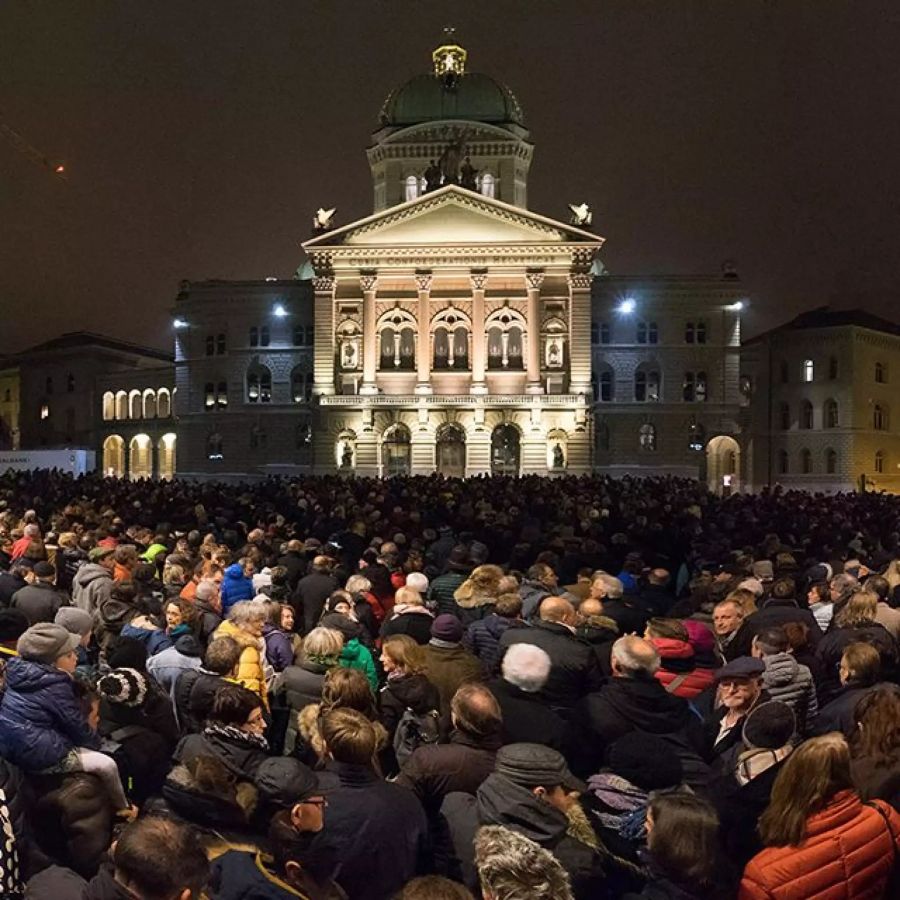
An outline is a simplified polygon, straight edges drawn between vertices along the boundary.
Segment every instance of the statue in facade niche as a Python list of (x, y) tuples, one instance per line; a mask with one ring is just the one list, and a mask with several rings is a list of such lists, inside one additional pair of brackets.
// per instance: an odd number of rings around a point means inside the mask
[(353, 464), (353, 448), (349, 442), (345, 442), (343, 446), (341, 457), (341, 468), (352, 468)]
[(460, 170), (460, 178), (459, 183), (461, 187), (477, 192), (477, 184), (476, 180), (477, 170), (471, 164), (470, 157), (466, 155)]
[(552, 451), (553, 459), (553, 468), (563, 468), (565, 463), (563, 449), (558, 441), (554, 446)]
[(464, 132), (455, 136), (448, 144), (439, 158), (438, 162), (443, 178), (443, 184), (456, 184), (459, 180), (460, 161), (465, 155), (466, 133)]
[(439, 188), (442, 182), (442, 170), (432, 158), (429, 166), (425, 169), (424, 176), (426, 182), (425, 193), (430, 192)]

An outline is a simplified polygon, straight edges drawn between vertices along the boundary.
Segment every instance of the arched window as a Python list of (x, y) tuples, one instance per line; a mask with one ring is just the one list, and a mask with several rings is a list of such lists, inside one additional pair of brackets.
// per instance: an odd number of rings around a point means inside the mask
[(780, 474), (789, 474), (789, 458), (787, 450), (780, 450), (778, 454), (779, 466), (778, 466)]
[(211, 382), (207, 382), (204, 389), (205, 403), (206, 410), (215, 407), (216, 403), (216, 392), (215, 383)]
[(411, 467), (411, 436), (408, 428), (402, 424), (397, 424), (388, 429), (385, 433), (382, 444), (382, 463), (385, 476), (402, 475), (409, 474)]
[(506, 306), (490, 314), (486, 321), (488, 364), (488, 370), (523, 370), (525, 330), (525, 320), (519, 313)]
[(886, 369), (883, 363), (879, 362), (875, 362), (875, 382), (883, 384), (887, 382)]
[(172, 413), (171, 404), (171, 396), (167, 388), (161, 388), (157, 393), (157, 414), (159, 418), (166, 418), (170, 417)]
[(784, 402), (780, 404), (780, 426), (782, 430), (790, 430), (791, 426), (791, 418), (790, 407), (788, 403)]
[(175, 476), (176, 468), (176, 443), (177, 439), (175, 433), (166, 433), (160, 439), (158, 443), (158, 477), (162, 480), (170, 480)]
[(129, 395), (129, 419), (140, 419), (142, 415), (142, 397), (141, 392), (137, 390), (132, 390)]
[(116, 407), (115, 418), (118, 420), (124, 420), (128, 418), (128, 397), (126, 391), (119, 391), (116, 395)]
[(224, 355), (226, 351), (226, 336), (223, 332), (217, 335), (216, 346), (216, 351), (217, 355)]
[(405, 180), (405, 201), (410, 201), (416, 199), (418, 195), (418, 188), (419, 182), (418, 177), (414, 175), (410, 175)]
[(144, 418), (157, 418), (157, 401), (156, 392), (151, 389), (146, 389), (143, 394), (142, 403)]
[(213, 335), (208, 335), (205, 340), (205, 352), (207, 356), (212, 356), (215, 352), (215, 339)]
[(691, 451), (700, 452), (704, 450), (706, 443), (705, 434), (705, 430), (702, 424), (696, 423), (692, 423), (689, 427), (689, 439), (688, 446)]
[(256, 326), (252, 326), (249, 331), (249, 342), (251, 347), (257, 347), (259, 344), (259, 331)]
[(467, 370), (469, 366), (469, 344), (470, 320), (457, 309), (450, 307), (437, 314), (432, 321), (434, 338), (433, 353), (433, 368), (438, 369), (450, 369)]
[(637, 343), (642, 344), (658, 344), (658, 327), (655, 321), (649, 322), (638, 322), (636, 330)]
[(814, 381), (814, 363), (812, 359), (804, 359), (802, 366), (802, 378), (803, 382), (810, 383)]
[(812, 452), (807, 448), (803, 448), (800, 453), (800, 462), (801, 472), (804, 474), (810, 474), (812, 471)]
[(108, 391), (103, 394), (102, 407), (102, 417), (104, 421), (112, 421), (115, 417), (115, 396), (112, 391)]
[(133, 480), (151, 478), (153, 474), (152, 451), (152, 442), (148, 434), (138, 434), (132, 438), (129, 447), (129, 477)]
[(807, 400), (802, 400), (800, 408), (800, 428), (804, 430), (811, 430), (814, 426), (814, 415), (813, 406), (811, 402)]
[(247, 401), (253, 403), (271, 403), (272, 378), (270, 370), (265, 366), (259, 363), (254, 363), (248, 368), (246, 379), (246, 393)]
[(72, 394), (75, 390), (75, 379), (73, 374), (69, 373), (67, 376), (67, 392)]
[(651, 365), (644, 364), (637, 369), (634, 378), (634, 398), (636, 402), (658, 402), (660, 398), (660, 379), (659, 370)]
[(496, 183), (493, 175), (489, 173), (484, 173), (481, 177), (480, 190), (481, 194), (490, 198), (495, 198), (495, 193)]
[(270, 330), (268, 325), (263, 325), (260, 329), (260, 345), (267, 348), (270, 344)]
[(118, 435), (109, 435), (103, 442), (103, 476), (121, 478), (125, 473), (125, 444), (123, 438)]
[(297, 403), (304, 403), (310, 401), (313, 379), (313, 373), (309, 372), (298, 366), (293, 369), (291, 373), (291, 394), (292, 402)]
[[(227, 407), (228, 403), (228, 391), (227, 382), (223, 381), (219, 381), (216, 390), (216, 405), (220, 407)], [(173, 393), (173, 400), (174, 398), (174, 391)]]
[(655, 426), (649, 423), (644, 423), (639, 430), (639, 445), (641, 450), (646, 451), (655, 451), (657, 447), (656, 430)]
[(876, 473), (881, 474), (885, 471), (885, 453), (881, 449), (875, 452), (874, 463), (874, 468)]
[(384, 371), (410, 371), (415, 369), (416, 361), (416, 334), (418, 326), (413, 314), (397, 306), (386, 313), (380, 318), (377, 327), (380, 333), (380, 355), (379, 368)]
[(825, 470), (827, 474), (835, 474), (837, 470), (837, 452), (832, 448), (826, 448), (825, 453)]
[(224, 458), (223, 447), (224, 445), (222, 435), (217, 432), (213, 432), (207, 438), (207, 456), (209, 460), (221, 460)]
[(837, 380), (839, 371), (838, 368), (838, 361), (836, 357), (832, 356), (829, 360), (828, 374), (829, 380)]
[(837, 402), (833, 399), (829, 399), (825, 401), (823, 409), (823, 424), (825, 428), (835, 428), (839, 427), (838, 408)]
[(876, 430), (887, 430), (887, 413), (885, 408), (879, 404), (875, 404), (873, 411), (873, 428)]

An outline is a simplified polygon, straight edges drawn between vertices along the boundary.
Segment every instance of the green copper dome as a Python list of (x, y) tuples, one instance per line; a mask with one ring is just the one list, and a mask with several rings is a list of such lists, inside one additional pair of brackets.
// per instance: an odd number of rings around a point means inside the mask
[(489, 76), (478, 73), (464, 73), (450, 86), (431, 73), (415, 76), (390, 94), (384, 102), (380, 116), (382, 125), (404, 127), (431, 121), (448, 120), (462, 120), (495, 124), (513, 124), (524, 126), (523, 111), (512, 91)]

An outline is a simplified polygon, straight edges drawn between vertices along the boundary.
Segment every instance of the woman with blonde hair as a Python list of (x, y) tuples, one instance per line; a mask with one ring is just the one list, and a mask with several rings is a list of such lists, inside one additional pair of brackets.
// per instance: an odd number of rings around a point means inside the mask
[(381, 637), (385, 639), (393, 635), (409, 635), (417, 644), (426, 645), (431, 640), (431, 627), (433, 620), (433, 615), (425, 606), (421, 594), (409, 587), (402, 587), (397, 589), (395, 596), (395, 604), (390, 617), (384, 623), (381, 630)]
[(258, 600), (236, 602), (229, 611), (228, 619), (222, 623), (213, 635), (213, 639), (221, 637), (230, 637), (238, 643), (241, 651), (235, 678), (238, 682), (258, 696), (266, 710), (269, 708), (265, 664), (265, 644), (263, 636), (263, 629), (268, 617), (267, 602)]
[(808, 740), (792, 753), (774, 781), (770, 804), (759, 820), (759, 832), (765, 847), (745, 867), (738, 900), (787, 900), (798, 897), (878, 898), (884, 896), (900, 845), (900, 814), (881, 801), (864, 804), (852, 783), (849, 746), (841, 734), (833, 733)]
[(426, 663), (423, 649), (411, 636), (402, 634), (388, 637), (384, 641), (380, 659), (386, 675), (386, 681), (380, 692), (381, 721), (387, 730), (391, 743), (402, 714), (408, 709), (419, 715), (440, 709), (440, 696), (438, 690), (426, 677)]
[(491, 612), (500, 594), (500, 582), (504, 575), (503, 571), (498, 565), (484, 564), (476, 567), (454, 593), (456, 608), (452, 613), (466, 626)]

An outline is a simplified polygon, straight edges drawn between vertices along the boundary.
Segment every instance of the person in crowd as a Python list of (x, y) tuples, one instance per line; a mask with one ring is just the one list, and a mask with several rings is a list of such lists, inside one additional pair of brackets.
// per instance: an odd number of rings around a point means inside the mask
[(601, 614), (615, 622), (620, 634), (642, 633), (648, 617), (645, 611), (637, 605), (635, 596), (626, 597), (624, 585), (620, 579), (605, 572), (596, 572), (593, 578), (589, 598), (598, 601), (602, 604)]
[(501, 735), (503, 744), (518, 743), (540, 743), (556, 750), (568, 758), (569, 746), (573, 736), (566, 720), (542, 702), (539, 695), (549, 677), (552, 665), (549, 655), (541, 648), (531, 644), (522, 643), (512, 645), (503, 657), (501, 676), (489, 682), (487, 686), (495, 698), (501, 711), (502, 725)]
[(891, 587), (887, 579), (879, 575), (873, 575), (865, 580), (866, 590), (875, 594), (877, 598), (876, 621), (884, 627), (896, 641), (900, 641), (900, 610), (894, 607)]
[(76, 650), (77, 657), (76, 676), (92, 682), (96, 677), (98, 665), (98, 654), (92, 643), (93, 618), (89, 613), (77, 607), (71, 606), (64, 606), (57, 613), (54, 620), (55, 624), (60, 625), (73, 634), (78, 635), (80, 643)]
[(695, 697), (711, 686), (715, 674), (712, 669), (696, 666), (693, 646), (690, 642), (687, 630), (680, 620), (675, 619), (652, 618), (648, 622), (643, 636), (655, 647), (660, 659), (660, 666), (655, 675), (669, 693), (688, 699)]
[[(140, 611), (128, 621), (123, 624), (119, 634), (122, 636), (137, 640), (144, 644), (147, 649), (148, 658), (172, 646), (173, 642), (172, 638), (166, 629), (160, 624), (161, 620), (147, 611), (146, 605), (136, 598), (140, 606)], [(114, 592), (115, 593), (133, 585), (133, 582), (120, 582)]]
[(884, 800), (900, 810), (900, 690), (894, 685), (884, 684), (875, 688), (857, 702), (854, 712), (856, 726), (849, 740), (851, 755), (851, 773), (855, 787), (865, 802), (875, 798)]
[(504, 574), (501, 567), (490, 564), (478, 565), (454, 593), (455, 607), (453, 614), (462, 622), (464, 627), (486, 616), (493, 608), (499, 596), (499, 583)]
[(789, 646), (789, 651), (794, 657), (798, 664), (806, 666), (809, 670), (818, 693), (818, 686), (824, 678), (824, 668), (810, 640), (810, 630), (806, 623), (794, 621), (785, 623), (781, 626), (788, 640)]
[(89, 727), (77, 695), (72, 677), (77, 664), (76, 648), (80, 645), (80, 638), (55, 623), (40, 623), (29, 628), (18, 640), (18, 656), (9, 660), (5, 672), (5, 690), (0, 701), (0, 756), (28, 772), (57, 773), (84, 771), (97, 775), (101, 780), (114, 810), (123, 817), (132, 817), (136, 812), (127, 800), (115, 762), (111, 757), (99, 752), (99, 740), (95, 731)]
[(422, 596), (416, 591), (408, 587), (400, 587), (395, 594), (395, 601), (390, 617), (385, 620), (382, 626), (381, 635), (382, 640), (395, 635), (408, 634), (418, 643), (423, 646), (431, 640), (431, 628), (434, 617), (424, 604)]
[(644, 858), (648, 872), (648, 884), (641, 893), (625, 895), (630, 900), (645, 898), (649, 900), (725, 900), (733, 896), (733, 889), (719, 845), (719, 822), (715, 810), (706, 800), (689, 792), (672, 791), (655, 793), (651, 796), (646, 818), (647, 846)]
[(409, 881), (400, 892), (395, 896), (395, 900), (474, 900), (472, 893), (459, 883), (439, 875), (424, 875)]
[(484, 677), (491, 677), (499, 671), (500, 663), (500, 651), (499, 642), (505, 631), (512, 626), (520, 626), (524, 623), (521, 618), (522, 606), (521, 596), (516, 592), (500, 594), (491, 611), (482, 618), (469, 623), (463, 638), (463, 646), (478, 658)]
[(293, 614), (293, 610), (289, 605), (278, 602), (267, 602), (268, 619), (263, 626), (262, 634), (264, 639), (266, 660), (276, 673), (281, 672), (288, 666), (294, 664), (294, 650), (291, 636), (283, 626), (285, 608)]
[(782, 627), (788, 623), (800, 623), (807, 626), (811, 643), (816, 646), (823, 635), (814, 614), (798, 601), (797, 585), (794, 577), (779, 577), (772, 585), (770, 594), (762, 600), (759, 610), (752, 617), (752, 629), (754, 634), (771, 627)]
[(558, 584), (557, 576), (552, 567), (545, 562), (537, 562), (528, 569), (519, 589), (523, 604), (523, 618), (529, 621), (537, 616), (539, 608), (543, 600), (554, 595)]
[(297, 622), (301, 627), (304, 635), (317, 626), (327, 599), (334, 591), (338, 590), (340, 586), (332, 573), (332, 561), (326, 555), (317, 555), (312, 561), (308, 574), (300, 578), (291, 599), (291, 603), (295, 610)]
[(858, 642), (847, 645), (842, 654), (839, 669), (840, 688), (830, 701), (820, 711), (812, 728), (812, 735), (817, 736), (834, 731), (840, 732), (849, 738), (856, 726), (855, 711), (858, 702), (878, 684), (881, 672), (881, 658), (877, 649), (868, 643)]
[(463, 545), (457, 545), (452, 547), (446, 557), (443, 568), (442, 573), (430, 581), (427, 595), (429, 608), (437, 614), (453, 614), (456, 608), (455, 593), (467, 579), (472, 567), (470, 563), (468, 548)]
[(741, 743), (730, 766), (722, 770), (710, 783), (705, 792), (716, 808), (720, 821), (720, 829), (723, 847), (728, 857), (739, 871), (762, 847), (757, 830), (758, 820), (769, 804), (774, 781), (794, 747), (797, 728), (793, 709), (779, 700), (771, 700), (757, 705), (748, 715), (742, 730)]
[(565, 711), (570, 710), (585, 696), (602, 683), (602, 675), (591, 647), (579, 640), (576, 634), (577, 614), (569, 602), (559, 597), (548, 597), (540, 603), (536, 619), (531, 627), (508, 629), (501, 638), (500, 644), (501, 654), (516, 643), (528, 643), (543, 648), (550, 658), (552, 666), (550, 675), (541, 693), (542, 699), (552, 708)]
[(713, 612), (713, 625), (719, 654), (727, 662), (750, 653), (751, 630), (745, 622), (745, 614), (742, 605), (734, 599), (726, 599), (715, 605)]
[(9, 571), (0, 571), (0, 608), (9, 608), (13, 597), (18, 591), (27, 586), (34, 580), (33, 569), (30, 563), (25, 563), (20, 559), (10, 565)]
[(771, 699), (782, 701), (791, 707), (797, 720), (798, 733), (806, 734), (818, 714), (817, 696), (812, 674), (808, 668), (799, 664), (790, 651), (790, 645), (784, 628), (776, 626), (764, 629), (754, 636), (752, 646), (752, 656), (762, 660), (765, 667), (762, 677), (763, 687)]
[(384, 781), (373, 768), (377, 739), (375, 729), (363, 714), (355, 710), (338, 708), (324, 716), (321, 727), (323, 739), (330, 759), (329, 770), (337, 779), (337, 784), (328, 790), (324, 829), (313, 843), (314, 850), (320, 843), (340, 848), (333, 878), (353, 900), (380, 900), (393, 896), (411, 878), (426, 871), (428, 864), (428, 825), (424, 810), (413, 792), (404, 787)]
[(846, 605), (852, 596), (858, 592), (861, 586), (856, 576), (847, 572), (835, 575), (829, 582), (829, 599), (831, 606), (831, 616), (829, 620), (829, 624), (823, 631), (830, 630), (830, 622)]
[(473, 851), (473, 841), (478, 828), (484, 825), (502, 825), (522, 834), (554, 854), (571, 878), (575, 899), (580, 900), (605, 895), (606, 881), (599, 859), (591, 848), (580, 840), (568, 835), (569, 811), (587, 787), (571, 774), (561, 754), (547, 747), (528, 743), (507, 745), (498, 751), (493, 772), (483, 781), (475, 796), (461, 792), (448, 794), (442, 806), (442, 812), (447, 822), (463, 882), (474, 890), (478, 880)]
[(597, 667), (604, 677), (608, 677), (610, 673), (610, 659), (612, 646), (616, 639), (620, 636), (618, 624), (611, 618), (603, 614), (603, 605), (601, 601), (588, 597), (578, 607), (577, 614), (579, 623), (576, 628), (576, 636), (584, 642), (590, 645), (594, 654)]
[(655, 676), (659, 666), (659, 656), (654, 646), (648, 641), (633, 635), (626, 635), (615, 642), (611, 655), (612, 678), (596, 692), (588, 695), (579, 707), (578, 713), (590, 736), (592, 752), (591, 771), (598, 771), (611, 745), (617, 740), (630, 732), (637, 730), (669, 740), (672, 750), (681, 761), (687, 779), (705, 779), (709, 772), (700, 757), (705, 749), (703, 731), (700, 721), (686, 700), (667, 692)]
[(127, 544), (123, 544), (116, 547), (113, 554), (114, 565), (113, 570), (113, 580), (122, 582), (133, 580), (135, 571), (140, 561), (137, 551), (133, 545)]
[(21, 610), (27, 616), (30, 626), (42, 622), (53, 623), (60, 608), (69, 605), (69, 597), (55, 586), (56, 570), (50, 562), (38, 561), (33, 568), (33, 580), (13, 594), (10, 606)]
[(474, 861), (483, 900), (574, 900), (568, 873), (553, 854), (517, 831), (500, 826), (488, 825), (478, 829), (474, 842)]
[(451, 700), (461, 685), (468, 682), (481, 680), (481, 667), (476, 657), (462, 646), (464, 628), (461, 622), (453, 615), (443, 614), (436, 617), (431, 624), (431, 639), (424, 649), (425, 666), (428, 679), (438, 690), (440, 698), (440, 711), (443, 719), (449, 721)]
[(864, 805), (852, 782), (849, 746), (842, 735), (834, 733), (807, 740), (791, 754), (774, 781), (770, 804), (760, 818), (758, 831), (765, 848), (746, 864), (739, 892), (741, 900), (822, 896), (883, 897), (900, 848), (900, 814), (878, 799)]
[(173, 695), (175, 714), (182, 732), (186, 734), (199, 732), (208, 718), (216, 692), (225, 683), (238, 683), (234, 680), (242, 653), (242, 647), (230, 637), (220, 637), (211, 641), (207, 647), (200, 668), (184, 670), (176, 680)]
[(384, 640), (380, 660), (386, 677), (380, 693), (381, 720), (388, 732), (389, 742), (393, 744), (398, 725), (407, 708), (417, 715), (424, 715), (440, 709), (440, 695), (436, 686), (426, 678), (426, 665), (424, 653), (420, 645), (408, 635), (394, 635)]
[(200, 669), (203, 653), (203, 647), (194, 634), (188, 629), (174, 637), (173, 645), (148, 658), (147, 671), (166, 692), (172, 693), (181, 674), (186, 671)]
[(319, 625), (339, 631), (344, 639), (340, 659), (340, 665), (350, 668), (358, 669), (364, 672), (369, 681), (373, 692), (378, 690), (378, 677), (370, 646), (372, 637), (357, 619), (351, 596), (345, 591), (335, 591), (326, 602), (325, 610)]
[(73, 579), (72, 590), (73, 601), (76, 606), (92, 614), (100, 607), (103, 601), (109, 598), (114, 585), (113, 576), (114, 561), (112, 548), (97, 546), (90, 550), (87, 563), (79, 568)]
[(816, 581), (811, 583), (807, 592), (807, 604), (810, 611), (814, 616), (817, 624), (823, 634), (828, 630), (833, 616), (833, 604), (830, 587), (828, 581)]
[(245, 557), (225, 568), (223, 577), (220, 587), (220, 595), (223, 614), (227, 615), (236, 603), (253, 599), (256, 593), (253, 589), (252, 578), (254, 567), (252, 561)]
[(201, 643), (206, 646), (222, 622), (221, 609), (221, 602), (219, 594), (219, 585), (211, 578), (202, 578), (197, 584), (191, 601), (197, 614), (196, 627), (197, 636)]
[(356, 619), (372, 639), (378, 634), (388, 612), (372, 591), (372, 585), (368, 578), (361, 574), (353, 574), (346, 582), (345, 591), (350, 595)]
[(265, 644), (263, 636), (263, 629), (268, 617), (267, 602), (262, 600), (248, 600), (234, 603), (229, 609), (228, 617), (215, 633), (214, 637), (230, 637), (241, 646), (241, 654), (235, 679), (259, 696), (264, 708), (268, 709), (268, 698), (265, 668)]
[(703, 724), (705, 735), (707, 757), (722, 759), (722, 765), (728, 765), (740, 744), (743, 725), (747, 716), (756, 705), (771, 699), (762, 686), (765, 665), (761, 660), (750, 657), (737, 657), (717, 672), (716, 678), (718, 706), (706, 717)]
[(285, 544), (283, 554), (277, 558), (278, 565), (286, 569), (286, 583), (292, 592), (296, 589), (297, 583), (306, 574), (307, 566), (307, 561), (303, 551), (303, 541), (292, 539)]

